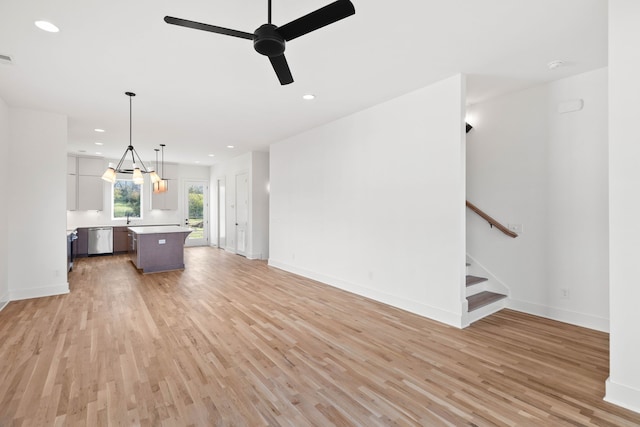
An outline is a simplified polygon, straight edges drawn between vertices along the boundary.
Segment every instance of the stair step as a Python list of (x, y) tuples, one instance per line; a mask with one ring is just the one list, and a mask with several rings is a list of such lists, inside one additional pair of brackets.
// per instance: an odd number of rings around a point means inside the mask
[(466, 278), (466, 286), (468, 287), (476, 284), (481, 283), (488, 280), (487, 278), (479, 277), (471, 275), (467, 275)]
[(488, 291), (484, 291), (477, 294), (467, 297), (468, 305), (468, 312), (471, 312), (485, 306), (502, 299), (506, 298), (506, 295), (496, 293)]

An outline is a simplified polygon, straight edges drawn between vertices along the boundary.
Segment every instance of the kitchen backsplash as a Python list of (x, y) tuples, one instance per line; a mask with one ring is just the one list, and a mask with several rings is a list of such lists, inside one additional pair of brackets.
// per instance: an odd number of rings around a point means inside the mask
[[(118, 226), (126, 226), (126, 219), (111, 220), (110, 211), (67, 211), (67, 228), (71, 229), (81, 227), (105, 225)], [(149, 210), (143, 211), (143, 219), (131, 219), (130, 225), (143, 225), (166, 224), (182, 224), (185, 218), (181, 218), (179, 211)]]

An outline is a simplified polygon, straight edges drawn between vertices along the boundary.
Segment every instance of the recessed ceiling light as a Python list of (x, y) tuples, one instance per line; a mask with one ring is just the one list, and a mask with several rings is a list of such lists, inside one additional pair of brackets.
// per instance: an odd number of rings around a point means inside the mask
[(311, 94), (305, 94), (304, 96), (303, 94), (303, 99), (306, 100), (313, 100), (315, 99), (315, 95)]
[(232, 145), (227, 145), (227, 148), (231, 149), (235, 147)]
[(94, 154), (98, 155), (102, 155), (102, 153), (101, 152), (97, 152)]
[(51, 23), (47, 21), (35, 21), (35, 25), (42, 30), (47, 32), (56, 33), (60, 31), (58, 27)]
[(106, 131), (103, 129), (97, 128), (93, 130), (96, 132), (103, 133)]
[(213, 157), (216, 155), (212, 154), (208, 154), (209, 157)]
[(198, 164), (201, 162), (198, 160), (196, 160), (195, 163)]
[(104, 145), (102, 142), (95, 142), (95, 145), (101, 146)]

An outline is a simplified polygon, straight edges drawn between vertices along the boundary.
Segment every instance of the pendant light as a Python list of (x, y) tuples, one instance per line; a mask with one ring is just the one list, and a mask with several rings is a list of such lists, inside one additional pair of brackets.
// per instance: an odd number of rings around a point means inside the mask
[[(103, 175), (102, 179), (111, 183), (116, 182), (116, 173), (133, 174), (133, 182), (136, 184), (142, 184), (144, 181), (143, 174), (149, 173), (152, 180), (160, 178), (153, 169), (147, 169), (137, 152), (132, 144), (132, 98), (137, 95), (132, 92), (124, 92), (129, 98), (130, 110), (129, 125), (130, 129), (129, 136), (129, 144), (117, 165), (109, 162), (109, 166)], [(132, 169), (128, 169), (122, 168), (123, 163), (129, 152), (131, 153)]]
[(162, 193), (168, 191), (168, 180), (164, 178), (164, 150), (165, 144), (160, 144), (161, 150), (162, 150), (161, 167), (162, 168), (158, 169), (158, 165), (157, 158), (159, 149), (155, 149), (156, 153), (156, 169), (160, 170), (161, 176), (155, 181), (153, 181), (153, 193)]
[[(160, 176), (154, 171), (151, 175), (150, 174), (152, 184), (154, 184), (161, 180)], [(155, 156), (156, 170), (160, 170), (158, 167), (158, 155), (159, 149), (155, 148), (157, 149), (154, 149), (155, 153)]]

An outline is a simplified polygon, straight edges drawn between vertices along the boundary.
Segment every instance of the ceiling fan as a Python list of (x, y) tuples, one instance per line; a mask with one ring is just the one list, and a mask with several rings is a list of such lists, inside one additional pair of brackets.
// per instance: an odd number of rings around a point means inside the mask
[(271, 0), (268, 0), (268, 23), (262, 25), (252, 33), (240, 31), (188, 20), (173, 17), (165, 16), (164, 21), (171, 24), (226, 35), (253, 40), (254, 48), (257, 52), (268, 57), (281, 84), (286, 85), (293, 82), (293, 78), (284, 54), (286, 42), (355, 14), (355, 9), (350, 0), (338, 0), (317, 10), (279, 27), (271, 23)]

